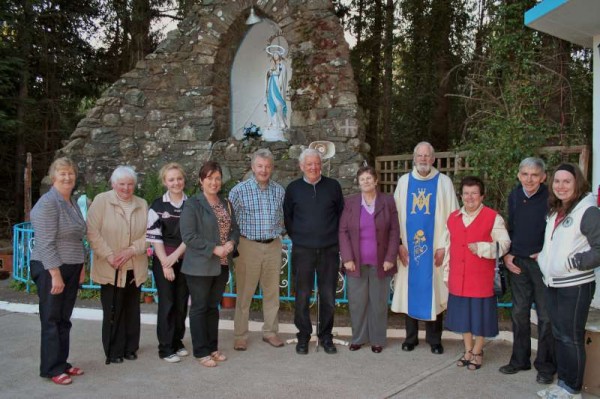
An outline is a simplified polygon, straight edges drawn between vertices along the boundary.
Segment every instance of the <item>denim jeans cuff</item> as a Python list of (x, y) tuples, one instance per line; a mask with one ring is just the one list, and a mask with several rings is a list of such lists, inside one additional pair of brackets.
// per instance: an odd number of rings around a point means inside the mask
[(581, 393), (579, 392), (581, 391), (577, 391), (567, 385), (564, 381), (559, 379), (557, 382), (557, 385), (562, 388), (566, 390), (569, 394), (573, 394), (573, 395)]

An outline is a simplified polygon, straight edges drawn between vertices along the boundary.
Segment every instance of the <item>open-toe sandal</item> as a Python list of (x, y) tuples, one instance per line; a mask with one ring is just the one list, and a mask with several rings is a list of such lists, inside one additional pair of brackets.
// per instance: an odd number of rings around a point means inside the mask
[(199, 362), (202, 366), (211, 368), (217, 366), (217, 364), (215, 360), (213, 360), (212, 356), (209, 355), (198, 359)]
[(72, 367), (64, 372), (70, 376), (80, 376), (84, 374), (84, 371), (81, 369), (77, 367)]
[(210, 357), (215, 361), (218, 362), (226, 361), (227, 359), (227, 358), (223, 353), (219, 351), (214, 351), (216, 352), (211, 353)]
[[(477, 354), (473, 353), (471, 361), (468, 362), (467, 368), (472, 371), (478, 370), (480, 369), (482, 365), (483, 355), (483, 350), (481, 353)], [(474, 362), (478, 357), (479, 359), (479, 363)]]
[(70, 378), (68, 374), (64, 373), (60, 374), (51, 378), (52, 382), (53, 382), (58, 385), (68, 385), (72, 383), (72, 379)]
[[(457, 367), (463, 367), (468, 366), (468, 365), (473, 358), (473, 355), (472, 350), (467, 350), (469, 351), (464, 352), (462, 357), (459, 359), (458, 360), (456, 364)], [(467, 354), (470, 354), (470, 358), (468, 359), (466, 358)]]

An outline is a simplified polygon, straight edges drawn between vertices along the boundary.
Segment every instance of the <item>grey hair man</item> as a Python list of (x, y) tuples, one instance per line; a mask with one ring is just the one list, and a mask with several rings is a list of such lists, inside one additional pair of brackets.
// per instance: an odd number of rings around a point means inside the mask
[(445, 254), (445, 247), (447, 230), (446, 223), (449, 215), (459, 207), (452, 180), (434, 167), (435, 155), (433, 146), (427, 142), (420, 142), (415, 146), (412, 171), (400, 177), (394, 196), (399, 215), (401, 239), (399, 251), (400, 265), (395, 280), (395, 289), (391, 309), (395, 312), (405, 314), (406, 338), (402, 345), (403, 351), (412, 351), (418, 343), (418, 320), (424, 321), (426, 329), (426, 340), (434, 354), (442, 354), (444, 350), (441, 341), (443, 312), (447, 306), (448, 291), (444, 281), (444, 271), (442, 265)]
[(531, 366), (531, 332), (530, 309), (535, 302), (538, 321), (538, 348), (534, 365), (538, 371), (536, 381), (542, 384), (550, 384), (556, 371), (553, 337), (545, 299), (545, 288), (541, 271), (537, 262), (537, 257), (543, 246), (548, 206), (548, 189), (544, 182), (546, 178), (545, 164), (540, 158), (528, 157), (520, 163), (517, 176), (520, 183), (511, 192), (508, 198), (508, 207), (509, 215), (508, 230), (512, 244), (509, 252), (504, 258), (506, 266), (510, 273), (510, 282), (512, 293), (513, 348), (511, 358), (508, 364), (500, 367), (499, 372), (506, 374), (514, 374), (522, 370), (529, 370)]
[(264, 322), (262, 331), (263, 341), (274, 347), (281, 347), (285, 344), (278, 336), (279, 284), (282, 245), (281, 236), (283, 229), (283, 213), (282, 206), (285, 193), (283, 187), (271, 179), (274, 165), (273, 154), (267, 149), (259, 149), (252, 156), (251, 161), (252, 177), (236, 185), (229, 193), (229, 200), (234, 208), (241, 235), (238, 247), (239, 255), (235, 261), (235, 268), (237, 299), (234, 321), (234, 350), (244, 351), (248, 347), (248, 325), (250, 305), (258, 284), (262, 287), (263, 295), (263, 312)]
[(286, 190), (283, 208), (286, 229), (293, 242), (292, 253), (296, 291), (295, 324), (298, 329), (296, 352), (300, 354), (308, 354), (308, 343), (312, 334), (312, 327), (309, 310), (310, 297), (316, 272), (320, 302), (319, 309), (318, 338), (327, 354), (337, 353), (332, 333), (335, 305), (335, 295), (339, 263), (339, 254), (338, 231), (340, 217), (343, 210), (344, 202), (341, 186), (336, 180), (321, 175), (322, 158), (319, 152), (313, 149), (305, 149), (299, 157), (299, 166), (303, 173), (303, 177), (291, 182)]

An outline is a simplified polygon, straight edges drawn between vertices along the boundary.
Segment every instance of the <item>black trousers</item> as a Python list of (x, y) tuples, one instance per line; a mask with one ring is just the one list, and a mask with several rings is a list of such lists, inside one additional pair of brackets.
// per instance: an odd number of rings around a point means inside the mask
[(63, 292), (57, 295), (51, 295), (52, 281), (50, 273), (46, 270), (41, 262), (32, 260), (30, 264), (31, 276), (36, 285), (39, 299), (39, 314), (41, 325), (40, 366), (40, 376), (50, 378), (61, 374), (73, 366), (67, 362), (70, 348), (70, 332), (72, 324), (70, 320), (77, 296), (80, 275), (82, 264), (63, 264), (59, 268), (65, 286)]
[(175, 280), (169, 281), (165, 278), (162, 266), (158, 257), (153, 256), (153, 272), (158, 292), (157, 332), (159, 356), (161, 358), (169, 356), (175, 353), (180, 349), (185, 348), (182, 342), (185, 332), (185, 320), (187, 316), (189, 293), (185, 277), (181, 272), (182, 261), (180, 260), (172, 266), (175, 276)]
[(339, 245), (322, 248), (307, 248), (294, 245), (292, 249), (292, 265), (296, 289), (294, 322), (298, 330), (297, 337), (299, 342), (308, 342), (312, 333), (312, 325), (310, 317), (310, 298), (314, 285), (315, 271), (317, 276), (317, 282), (320, 298), (319, 316), (320, 314), (318, 337), (321, 341), (327, 341), (332, 339), (332, 330), (334, 322), (335, 302), (335, 295), (340, 261), (339, 256)]
[[(441, 339), (443, 328), (443, 312), (438, 314), (436, 320), (432, 321), (424, 321), (426, 333), (426, 342), (430, 345), (436, 345), (441, 344)], [(406, 338), (404, 342), (405, 343), (416, 345), (418, 344), (418, 326), (419, 320), (406, 315), (405, 316)]]
[(553, 376), (556, 371), (556, 363), (554, 353), (554, 339), (546, 302), (546, 287), (543, 282), (543, 278), (538, 263), (531, 258), (515, 257), (514, 262), (521, 270), (521, 274), (510, 274), (510, 282), (512, 293), (513, 308), (511, 313), (513, 329), (513, 349), (510, 364), (516, 367), (523, 368), (531, 366), (531, 330), (530, 309), (535, 302), (538, 321), (538, 348), (534, 365), (538, 372), (547, 376)]
[[(133, 272), (134, 271), (127, 271), (126, 281), (127, 282), (124, 288), (116, 287), (116, 294), (114, 322), (111, 330), (111, 308), (115, 291), (115, 287), (110, 284), (101, 285), (101, 301), (103, 310), (102, 339), (105, 355), (111, 358), (122, 357), (127, 353), (137, 352), (139, 348), (140, 334), (140, 287), (136, 287)], [(109, 351), (109, 341), (110, 343), (110, 354)]]
[(213, 352), (218, 350), (218, 338), (219, 306), (229, 275), (229, 268), (226, 266), (222, 266), (220, 275), (216, 276), (199, 276), (185, 275), (192, 302), (189, 313), (193, 352), (194, 357), (201, 358), (209, 355)]

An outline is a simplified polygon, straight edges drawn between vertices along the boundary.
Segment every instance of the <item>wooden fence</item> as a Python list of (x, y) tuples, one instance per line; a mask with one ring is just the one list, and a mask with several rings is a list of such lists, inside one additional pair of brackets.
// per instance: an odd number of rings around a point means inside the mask
[[(376, 157), (375, 164), (376, 169), (379, 175), (379, 183), (381, 191), (387, 193), (393, 193), (395, 189), (399, 177), (412, 170), (413, 154), (402, 154), (398, 155), (393, 155)], [(441, 172), (452, 178), (457, 174), (468, 171), (473, 170), (469, 163), (469, 151), (455, 152), (440, 152), (435, 154), (436, 159), (434, 166)], [(588, 168), (590, 156), (590, 148), (586, 145), (579, 145), (577, 146), (558, 146), (544, 147), (540, 148), (538, 152), (543, 158), (548, 155), (560, 154), (562, 159), (572, 161), (578, 163), (584, 175), (588, 177)]]

